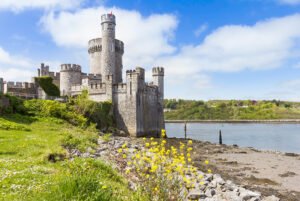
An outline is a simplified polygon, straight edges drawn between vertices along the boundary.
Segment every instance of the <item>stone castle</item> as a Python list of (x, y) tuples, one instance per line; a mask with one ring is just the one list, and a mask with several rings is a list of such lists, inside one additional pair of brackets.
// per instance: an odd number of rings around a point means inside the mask
[[(88, 51), (90, 58), (90, 74), (82, 73), (81, 66), (74, 64), (62, 64), (60, 72), (51, 72), (48, 66), (42, 64), (38, 71), (38, 77), (43, 76), (51, 76), (53, 79), (53, 83), (59, 86), (61, 95), (75, 96), (80, 94), (84, 89), (88, 90), (90, 99), (96, 101), (112, 101), (113, 105), (113, 115), (114, 113), (117, 128), (126, 132), (135, 137), (148, 136), (159, 136), (161, 131), (164, 127), (163, 107), (164, 91), (164, 68), (155, 66), (152, 70), (153, 83), (145, 83), (145, 70), (139, 66), (134, 70), (126, 70), (126, 82), (123, 82), (122, 75), (123, 64), (122, 63), (122, 58), (124, 51), (124, 44), (122, 41), (115, 39), (115, 34), (116, 20), (114, 14), (105, 14), (101, 16), (102, 34), (102, 38), (97, 38), (93, 39), (88, 42)], [(37, 98), (42, 99), (47, 99), (47, 95), (32, 78), (32, 83), (10, 82), (4, 82), (0, 78), (0, 91), (14, 95), (22, 98), (29, 99)]]

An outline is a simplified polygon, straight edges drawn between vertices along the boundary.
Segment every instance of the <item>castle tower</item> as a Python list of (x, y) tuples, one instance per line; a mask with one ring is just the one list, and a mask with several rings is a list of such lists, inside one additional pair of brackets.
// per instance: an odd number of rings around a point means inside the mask
[(63, 64), (61, 65), (60, 76), (60, 88), (61, 96), (67, 95), (71, 95), (71, 89), (73, 84), (81, 84), (81, 66), (74, 64), (71, 67), (71, 64)]
[(162, 67), (153, 67), (152, 70), (153, 84), (157, 86), (158, 88), (158, 129), (160, 130), (165, 128), (164, 119), (163, 106), (164, 108), (164, 68)]
[[(102, 34), (102, 49), (101, 64), (102, 66), (101, 73), (104, 78), (107, 75), (115, 75), (115, 56), (116, 58), (115, 51), (115, 24), (116, 26), (115, 16), (112, 14), (105, 14), (101, 16)], [(115, 76), (113, 76), (113, 79), (115, 79)], [(115, 83), (114, 80), (113, 83)]]
[(122, 41), (115, 39), (115, 30), (116, 22), (114, 14), (105, 14), (101, 16), (102, 38), (91, 39), (88, 43), (88, 52), (90, 56), (90, 74), (101, 74), (104, 79), (108, 75), (113, 75), (113, 84), (122, 82), (122, 68), (123, 70), (122, 58), (124, 51), (124, 44)]
[(4, 85), (3, 78), (0, 78), (0, 93), (3, 93), (4, 91)]
[(163, 104), (164, 94), (164, 68), (162, 67), (153, 67), (152, 70), (153, 84), (157, 86), (158, 86), (159, 99), (162, 104)]

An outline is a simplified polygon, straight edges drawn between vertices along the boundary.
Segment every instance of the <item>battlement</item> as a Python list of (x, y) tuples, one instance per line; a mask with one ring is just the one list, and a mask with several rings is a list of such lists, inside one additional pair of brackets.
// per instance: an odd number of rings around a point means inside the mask
[(96, 52), (101, 52), (102, 50), (102, 38), (97, 38), (95, 39), (89, 40), (88, 45), (88, 53), (90, 54)]
[(22, 82), (18, 82), (8, 81), (10, 82), (5, 82), (3, 83), (7, 85), (7, 88), (18, 88), (22, 89), (20, 88), (25, 89), (33, 89), (35, 88), (35, 84), (34, 83)]
[(115, 51), (122, 54), (124, 53), (124, 43), (122, 41), (115, 39)]
[(61, 67), (61, 71), (74, 71), (81, 72), (81, 66), (76, 64), (70, 65), (72, 64), (62, 64)]
[(116, 19), (114, 14), (105, 14), (101, 16), (101, 24), (106, 23), (111, 23), (116, 24)]
[(164, 68), (162, 67), (153, 67), (152, 70), (152, 75), (164, 76)]
[(102, 75), (101, 77), (101, 74), (89, 74), (86, 76), (90, 79), (101, 79)]
[(113, 87), (114, 94), (115, 93), (126, 93), (127, 91), (127, 84), (125, 83), (117, 83), (119, 84), (115, 84)]

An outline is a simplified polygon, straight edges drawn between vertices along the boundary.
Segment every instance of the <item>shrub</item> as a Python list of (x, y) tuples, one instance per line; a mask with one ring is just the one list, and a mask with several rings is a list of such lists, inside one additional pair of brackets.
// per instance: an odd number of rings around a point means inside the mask
[(62, 103), (57, 101), (47, 100), (42, 100), (35, 99), (24, 102), (24, 105), (28, 112), (28, 113), (36, 116), (49, 117), (54, 117), (63, 119), (74, 125), (77, 125), (81, 127), (87, 127), (87, 119), (82, 116), (82, 115), (75, 112), (69, 109), (65, 103)]
[(26, 108), (24, 106), (24, 100), (18, 98), (14, 96), (7, 94), (4, 95), (9, 98), (10, 105), (11, 106), (6, 109), (5, 113), (15, 113), (26, 114)]
[(60, 96), (60, 91), (58, 87), (53, 83), (53, 78), (49, 76), (43, 76), (41, 77), (35, 77), (35, 78), (36, 81), (39, 85), (45, 92), (48, 96)]
[(88, 92), (85, 90), (83, 90), (81, 95), (79, 95), (76, 97), (72, 99), (71, 97), (70, 101), (70, 105), (75, 112), (81, 114), (88, 119), (89, 122), (95, 123), (97, 124), (97, 128), (103, 128), (107, 129), (109, 127), (113, 126), (113, 115), (111, 114), (112, 108), (112, 102), (110, 101), (100, 102), (96, 102), (88, 99)]
[(20, 124), (6, 120), (7, 119), (0, 118), (0, 129), (9, 130), (15, 130), (26, 131), (30, 131), (32, 130), (28, 128), (28, 127), (21, 124)]

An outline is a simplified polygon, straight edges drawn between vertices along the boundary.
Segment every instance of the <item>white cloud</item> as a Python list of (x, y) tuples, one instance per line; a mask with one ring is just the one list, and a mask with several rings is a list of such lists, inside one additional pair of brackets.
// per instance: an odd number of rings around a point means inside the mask
[(143, 17), (139, 12), (120, 9), (118, 8), (112, 8), (98, 7), (79, 10), (73, 13), (64, 11), (56, 15), (53, 13), (48, 14), (42, 18), (41, 23), (45, 31), (50, 33), (53, 39), (59, 46), (83, 48), (87, 49), (87, 44), (90, 39), (101, 37), (100, 16), (104, 13), (108, 13), (112, 10), (116, 17), (117, 28), (116, 31), (116, 38), (122, 40), (125, 44), (124, 66), (126, 67), (130, 66), (131, 68), (136, 65), (151, 65), (156, 58), (162, 55), (173, 53), (176, 48), (168, 43), (173, 37), (173, 32), (177, 25), (177, 20), (175, 16), (168, 14), (161, 14), (163, 15), (154, 14), (148, 17)]
[(161, 65), (167, 67), (168, 73), (176, 75), (177, 74), (191, 75), (195, 73), (212, 71), (235, 72), (246, 69), (259, 70), (270, 69), (280, 67), (289, 59), (296, 56), (297, 51), (300, 47), (299, 41), (300, 37), (300, 14), (280, 18), (274, 18), (259, 22), (252, 26), (238, 25), (230, 25), (221, 27), (206, 36), (203, 42), (197, 45), (190, 45), (182, 47), (178, 53), (174, 55), (162, 57), (156, 62)]
[(23, 58), (19, 56), (12, 56), (2, 48), (0, 46), (0, 62), (1, 66), (9, 65), (11, 66), (15, 66), (28, 67), (26, 68), (31, 67), (31, 66), (30, 62), (26, 59)]
[(288, 81), (281, 84), (281, 86), (288, 87), (300, 87), (300, 80), (290, 80), (292, 81)]
[(201, 25), (194, 33), (196, 37), (197, 35), (197, 37), (201, 35), (203, 32), (207, 30), (208, 26), (207, 24), (205, 24)]
[(285, 4), (295, 5), (300, 3), (300, 0), (276, 0), (279, 2)]
[(0, 10), (10, 10), (15, 12), (19, 12), (25, 9), (43, 8), (44, 9), (71, 9), (80, 6), (83, 1), (84, 0), (1, 0), (0, 3)]
[(33, 72), (31, 68), (33, 67), (29, 59), (24, 58), (20, 56), (17, 56), (13, 55), (13, 56), (6, 51), (2, 48), (0, 46), (0, 77), (4, 78), (4, 80), (8, 81), (12, 80), (13, 81), (30, 81), (31, 78), (34, 73)]

